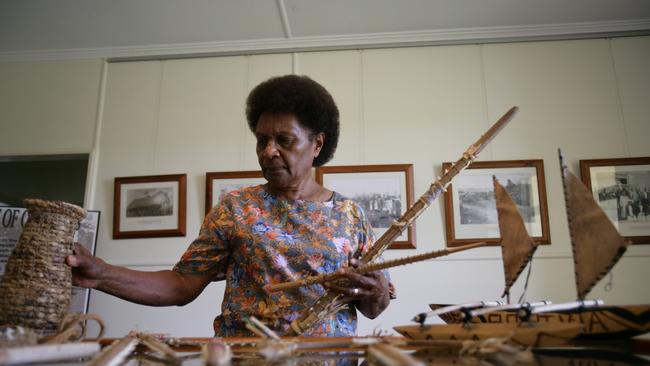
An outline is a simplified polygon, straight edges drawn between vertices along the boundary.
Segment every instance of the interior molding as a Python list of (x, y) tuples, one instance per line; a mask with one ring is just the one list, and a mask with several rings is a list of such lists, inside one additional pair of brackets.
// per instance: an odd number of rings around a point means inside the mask
[(303, 37), (214, 42), (113, 47), (74, 49), (40, 50), (0, 52), (0, 62), (9, 62), (100, 58), (113, 62), (174, 59), (200, 57), (296, 52), (419, 46), (464, 44), (473, 43), (492, 43), (599, 38), (650, 35), (650, 18), (633, 20), (520, 26), (448, 29), (423, 31)]

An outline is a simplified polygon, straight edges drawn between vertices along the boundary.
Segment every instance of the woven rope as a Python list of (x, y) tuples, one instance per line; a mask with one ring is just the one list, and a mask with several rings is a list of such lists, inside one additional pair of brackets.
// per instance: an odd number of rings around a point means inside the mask
[(68, 310), (71, 298), (71, 270), (65, 263), (66, 256), (72, 253), (73, 236), (79, 225), (79, 221), (85, 217), (86, 213), (82, 208), (68, 203), (35, 199), (24, 199), (24, 205), (28, 210), (29, 216), (19, 240), (7, 263), (5, 273), (0, 284), (0, 325), (22, 326), (33, 329), (42, 336), (55, 333)]

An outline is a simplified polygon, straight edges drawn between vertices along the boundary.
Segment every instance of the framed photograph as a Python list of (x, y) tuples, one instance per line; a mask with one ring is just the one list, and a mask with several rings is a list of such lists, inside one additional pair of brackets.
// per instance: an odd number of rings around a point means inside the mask
[(220, 202), (223, 196), (230, 191), (244, 187), (253, 186), (266, 183), (266, 180), (263, 176), (261, 170), (255, 171), (242, 171), (220, 172), (210, 172), (206, 173), (206, 186), (205, 209), (205, 215), (211, 210), (213, 206)]
[(592, 192), (595, 199), (613, 223), (621, 235), (635, 244), (650, 244), (650, 157), (641, 157), (637, 158), (596, 159), (588, 160), (580, 160), (581, 179)]
[[(529, 235), (537, 242), (541, 244), (550, 244), (550, 237), (543, 160), (512, 160), (510, 161), (493, 161), (475, 162), (459, 174), (448, 187), (445, 193), (445, 206), (446, 238), (448, 246), (457, 246), (482, 241), (498, 245), (501, 239), (501, 235), (498, 224), (498, 217), (492, 179), (494, 175), (508, 192), (516, 204), (523, 219)], [(451, 163), (445, 162), (442, 166), (443, 172), (451, 167)]]
[[(328, 189), (335, 191), (359, 203), (366, 213), (374, 230), (377, 239), (383, 235), (394, 221), (402, 216), (405, 211), (413, 204), (413, 171), (412, 164), (392, 164), (388, 165), (336, 166), (316, 167), (316, 181)], [(414, 224), (407, 229), (391, 244), (390, 249), (416, 249), (415, 231)]]
[(123, 177), (115, 178), (114, 187), (114, 206), (113, 239), (185, 236), (186, 226), (186, 174), (177, 174), (175, 175), (141, 176), (137, 177)]

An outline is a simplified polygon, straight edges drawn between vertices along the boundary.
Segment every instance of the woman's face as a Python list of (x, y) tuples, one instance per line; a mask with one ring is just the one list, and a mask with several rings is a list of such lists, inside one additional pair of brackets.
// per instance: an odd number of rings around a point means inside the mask
[(257, 142), (256, 149), (258, 160), (264, 176), (272, 187), (278, 189), (297, 187), (301, 182), (311, 178), (311, 170), (313, 161), (322, 148), (324, 137), (322, 133), (313, 135), (310, 130), (302, 126), (293, 114), (287, 113), (264, 113), (260, 116), (255, 132)]

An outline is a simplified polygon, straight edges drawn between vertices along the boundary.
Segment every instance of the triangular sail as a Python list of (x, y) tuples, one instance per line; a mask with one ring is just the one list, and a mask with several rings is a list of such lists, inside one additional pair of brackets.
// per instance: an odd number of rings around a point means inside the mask
[(509, 294), (510, 288), (531, 259), (538, 245), (528, 234), (525, 227), (523, 219), (520, 214), (515, 203), (505, 189), (493, 175), (493, 181), (498, 215), (499, 227), (502, 239), (501, 244), (505, 278), (505, 288), (502, 296)]
[(560, 161), (565, 197), (566, 208), (574, 259), (577, 294), (579, 300), (583, 300), (592, 288), (616, 263), (623, 254), (629, 244), (620, 234), (594, 199), (592, 194), (577, 177), (570, 172), (564, 164), (560, 153)]

